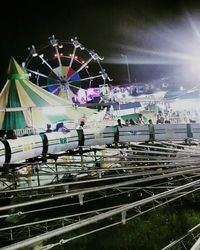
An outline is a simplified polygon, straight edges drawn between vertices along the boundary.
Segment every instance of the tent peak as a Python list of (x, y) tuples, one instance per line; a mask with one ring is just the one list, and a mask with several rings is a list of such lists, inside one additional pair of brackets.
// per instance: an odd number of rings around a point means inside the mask
[(12, 80), (29, 79), (29, 75), (28, 74), (17, 62), (14, 58), (15, 57), (11, 57), (9, 64), (8, 71), (8, 79), (11, 80)]

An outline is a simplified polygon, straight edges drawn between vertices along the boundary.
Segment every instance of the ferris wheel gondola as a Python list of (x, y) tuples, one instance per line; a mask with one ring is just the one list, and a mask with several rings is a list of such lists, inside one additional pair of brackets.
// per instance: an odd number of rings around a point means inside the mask
[(23, 66), (31, 75), (31, 80), (43, 88), (49, 88), (53, 87), (66, 92), (69, 99), (69, 92), (77, 93), (81, 89), (85, 89), (93, 87), (98, 87), (99, 85), (106, 84), (107, 81), (113, 81), (106, 72), (106, 70), (102, 67), (101, 62), (104, 58), (99, 56), (94, 50), (87, 49), (84, 45), (79, 42), (76, 37), (68, 41), (66, 40), (57, 40), (53, 34), (48, 40), (46, 44), (36, 47), (33, 44), (29, 49), (29, 53), (27, 59), (23, 62)]

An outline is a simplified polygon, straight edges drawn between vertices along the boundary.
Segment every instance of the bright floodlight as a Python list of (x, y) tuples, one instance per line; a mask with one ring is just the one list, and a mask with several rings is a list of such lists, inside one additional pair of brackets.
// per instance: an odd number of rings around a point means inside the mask
[(197, 104), (199, 100), (195, 99), (190, 99), (186, 100), (176, 99), (176, 100), (170, 103), (170, 108), (172, 108), (174, 110), (185, 110), (190, 111), (199, 109), (199, 108)]
[[(122, 63), (127, 64), (127, 72), (129, 65), (156, 65), (156, 74), (151, 73), (150, 78), (155, 77), (153, 80), (164, 76), (170, 79), (171, 83), (183, 85), (190, 87), (192, 85), (199, 85), (200, 79), (200, 23), (199, 12), (188, 12), (185, 10), (182, 16), (177, 16), (174, 20), (170, 19), (161, 19), (160, 21), (151, 24), (144, 21), (141, 28), (127, 25), (126, 29), (121, 31), (126, 39), (125, 43), (116, 44), (120, 49), (122, 53), (119, 54), (120, 58), (115, 56), (106, 60), (107, 63), (115, 64)], [(143, 71), (144, 78), (148, 78), (151, 72), (148, 69)], [(158, 71), (159, 76), (156, 75)]]

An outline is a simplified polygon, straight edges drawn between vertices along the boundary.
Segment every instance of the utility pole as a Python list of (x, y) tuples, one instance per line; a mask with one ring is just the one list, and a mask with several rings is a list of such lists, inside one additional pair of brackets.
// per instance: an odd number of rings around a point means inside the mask
[(129, 64), (127, 55), (121, 54), (121, 55), (125, 60), (127, 68), (127, 70), (128, 82), (131, 83), (131, 79), (130, 72)]

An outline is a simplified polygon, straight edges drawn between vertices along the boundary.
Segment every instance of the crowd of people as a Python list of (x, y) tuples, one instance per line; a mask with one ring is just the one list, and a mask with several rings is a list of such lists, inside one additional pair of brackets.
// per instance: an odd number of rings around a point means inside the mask
[[(126, 127), (136, 125), (142, 125), (146, 124), (144, 122), (144, 118), (142, 114), (139, 114), (137, 119), (135, 123), (132, 119), (128, 120), (125, 121), (125, 124), (122, 123), (120, 118), (117, 121), (117, 126), (123, 128), (121, 127)], [(149, 119), (148, 122), (149, 134), (150, 138), (149, 136), (149, 140), (148, 142), (154, 143), (155, 139), (154, 125), (152, 119)]]
[[(57, 122), (55, 129), (52, 129), (52, 125), (48, 123), (46, 127), (46, 131), (45, 131), (46, 133), (57, 132), (55, 131), (60, 132), (67, 133), (71, 131), (65, 126), (63, 122), (59, 122), (58, 124)], [(11, 129), (6, 130), (2, 129), (0, 131), (0, 140), (9, 139), (17, 139), (17, 134), (16, 136), (15, 130)], [(77, 128), (77, 130), (83, 130), (85, 123), (84, 121), (81, 121)]]
[[(196, 117), (192, 116), (191, 117), (191, 113), (171, 112), (169, 111), (163, 112), (160, 110), (159, 110), (156, 116), (155, 124), (169, 124), (188, 123), (194, 123), (198, 122), (198, 117), (196, 113)], [(122, 127), (123, 126), (139, 125), (143, 125), (151, 123), (152, 125), (153, 121), (152, 119), (148, 120), (148, 123), (145, 123), (145, 121), (144, 116), (140, 113), (137, 118), (135, 122), (131, 119), (129, 120), (127, 119), (124, 124), (122, 124), (120, 119), (118, 119), (118, 126)]]
[(145, 125), (144, 116), (141, 114), (139, 114), (137, 119), (136, 120), (135, 122), (133, 119), (128, 120), (127, 118), (125, 121), (125, 123), (122, 123), (120, 118), (119, 120), (118, 118), (117, 122), (117, 126), (121, 127), (126, 126), (141, 125)]
[(157, 124), (170, 123), (174, 124), (187, 123), (195, 123), (199, 122), (200, 112), (196, 111), (185, 111), (187, 110), (179, 111), (173, 111), (171, 108), (170, 110), (162, 111), (158, 111), (157, 118)]
[[(46, 133), (49, 133), (54, 131), (57, 132), (61, 132), (66, 133), (70, 132), (70, 129), (69, 129), (65, 126), (63, 122), (60, 122), (56, 124), (56, 127), (53, 131), (51, 124), (47, 124)], [(76, 129), (79, 130), (83, 130), (83, 128), (85, 124), (84, 120), (83, 122), (82, 120), (79, 125)]]
[[(167, 110), (163, 111), (159, 110), (157, 114), (155, 119), (150, 119), (148, 120), (144, 117), (142, 113), (139, 113), (137, 119), (133, 120), (134, 119), (128, 119), (122, 122), (120, 118), (117, 121), (117, 126), (121, 127), (125, 126), (142, 125), (148, 125), (152, 129), (154, 124), (164, 124), (169, 123), (173, 124), (184, 123), (194, 123), (199, 122), (199, 118), (200, 116), (198, 112), (188, 111), (177, 111)], [(45, 133), (49, 133), (55, 131), (66, 133), (70, 132), (70, 129), (67, 128), (63, 122), (58, 122), (60, 123), (57, 123), (54, 129), (53, 129), (51, 124), (47, 124)], [(0, 139), (16, 139), (17, 137), (14, 129), (5, 130), (1, 129), (0, 132)], [(104, 120), (112, 120), (112, 110), (105, 108), (105, 113)], [(81, 131), (85, 127), (85, 123), (82, 119), (76, 129)]]

